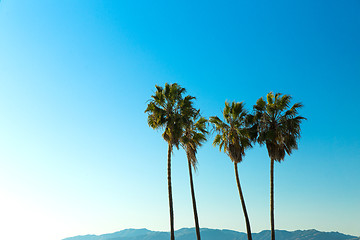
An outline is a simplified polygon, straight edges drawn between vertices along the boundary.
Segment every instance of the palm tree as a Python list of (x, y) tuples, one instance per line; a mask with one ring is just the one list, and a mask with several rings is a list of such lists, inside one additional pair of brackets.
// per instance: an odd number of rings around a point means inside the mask
[(162, 136), (168, 144), (168, 155), (167, 168), (169, 208), (170, 214), (170, 218), (171, 240), (175, 240), (174, 231), (174, 221), (172, 192), (171, 179), (171, 155), (174, 145), (179, 149), (180, 139), (183, 134), (183, 128), (195, 112), (194, 108), (192, 106), (194, 97), (188, 96), (184, 98), (182, 97), (186, 90), (175, 83), (171, 84), (166, 83), (164, 88), (156, 85), (156, 91), (154, 95), (152, 95), (146, 108), (145, 113), (148, 113), (148, 125), (154, 129), (164, 129)]
[(271, 229), (271, 240), (275, 240), (274, 221), (274, 161), (283, 162), (286, 152), (289, 156), (298, 146), (297, 141), (300, 137), (300, 127), (301, 121), (307, 119), (298, 115), (298, 109), (304, 106), (300, 103), (296, 103), (290, 108), (291, 95), (283, 95), (279, 93), (274, 94), (271, 92), (267, 94), (266, 101), (262, 98), (258, 99), (256, 104), (254, 107), (254, 115), (258, 129), (258, 133), (257, 142), (261, 145), (266, 144), (269, 156), (271, 160), (270, 175), (270, 207)]
[(197, 150), (206, 140), (205, 135), (208, 133), (206, 127), (207, 121), (204, 117), (200, 117), (199, 111), (198, 110), (194, 116), (193, 116), (185, 127), (183, 135), (181, 139), (181, 144), (185, 151), (187, 156), (189, 173), (192, 200), (195, 224), (197, 240), (200, 240), (200, 230), (197, 211), (196, 205), (195, 194), (193, 183), (192, 170), (191, 165), (196, 172), (197, 160), (196, 153), (197, 155)]
[(225, 107), (223, 111), (223, 115), (225, 123), (216, 116), (212, 117), (211, 116), (209, 121), (214, 125), (214, 129), (217, 133), (214, 140), (213, 144), (214, 146), (219, 145), (220, 152), (223, 149), (225, 153), (229, 156), (231, 160), (234, 164), (236, 180), (241, 202), (246, 224), (248, 240), (252, 240), (251, 230), (250, 223), (247, 212), (244, 198), (242, 192), (238, 172), (237, 164), (240, 163), (245, 155), (245, 150), (252, 147), (250, 134), (247, 125), (247, 111), (245, 110), (243, 102), (239, 103), (233, 102), (231, 104), (225, 101)]

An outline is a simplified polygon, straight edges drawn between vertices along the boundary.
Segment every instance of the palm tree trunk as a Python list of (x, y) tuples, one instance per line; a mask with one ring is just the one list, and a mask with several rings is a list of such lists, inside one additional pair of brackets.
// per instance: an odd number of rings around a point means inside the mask
[(200, 231), (198, 217), (196, 204), (194, 188), (193, 183), (192, 172), (190, 159), (188, 159), (188, 164), (190, 180), (191, 192), (193, 208), (195, 224), (197, 240), (200, 240)]
[(248, 240), (252, 240), (251, 230), (250, 223), (247, 212), (245, 204), (245, 201), (242, 192), (240, 184), (240, 182), (238, 174), (237, 164), (238, 163), (234, 162), (234, 166), (235, 170), (236, 180), (239, 193), (242, 206), (245, 218), (246, 225), (247, 231)]
[(274, 217), (274, 159), (271, 159), (270, 182), (270, 208), (271, 226), (271, 240), (275, 240)]
[(167, 167), (168, 173), (168, 193), (169, 201), (170, 219), (171, 239), (171, 240), (175, 240), (174, 231), (174, 224), (173, 207), (172, 191), (171, 180), (171, 160), (172, 146), (170, 143), (168, 146), (168, 169)]

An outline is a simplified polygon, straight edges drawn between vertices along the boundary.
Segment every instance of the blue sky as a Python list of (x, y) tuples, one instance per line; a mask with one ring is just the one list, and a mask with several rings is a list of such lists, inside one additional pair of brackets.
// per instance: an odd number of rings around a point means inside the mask
[[(112, 232), (126, 228), (146, 228), (165, 231), (169, 230), (166, 179), (166, 162), (167, 146), (161, 137), (161, 132), (154, 131), (147, 126), (145, 110), (147, 101), (155, 89), (155, 85), (177, 82), (197, 98), (196, 104), (206, 117), (220, 115), (225, 101), (244, 101), (249, 110), (257, 99), (271, 91), (291, 94), (295, 102), (301, 101), (304, 105), (301, 114), (309, 119), (303, 123), (299, 150), (275, 167), (275, 210), (276, 228), (285, 230), (312, 229), (327, 231), (338, 231), (359, 236), (360, 194), (360, 139), (358, 93), (360, 89), (360, 2), (355, 0), (342, 2), (336, 1), (182, 1), (176, 4), (165, 1), (49, 1), (1, 0), (0, 6), (0, 189), (2, 198), (0, 222), (4, 227), (3, 234), (10, 240), (33, 235), (38, 239), (55, 240), (79, 234)], [(201, 227), (222, 228), (246, 231), (236, 187), (233, 166), (227, 156), (211, 146), (213, 137), (209, 135), (209, 142), (198, 151), (199, 167), (194, 179)], [(269, 160), (265, 149), (258, 146), (248, 152), (244, 161), (238, 168), (253, 232), (269, 229)], [(184, 151), (175, 151), (173, 158), (173, 185), (176, 229), (193, 225), (186, 159)]]

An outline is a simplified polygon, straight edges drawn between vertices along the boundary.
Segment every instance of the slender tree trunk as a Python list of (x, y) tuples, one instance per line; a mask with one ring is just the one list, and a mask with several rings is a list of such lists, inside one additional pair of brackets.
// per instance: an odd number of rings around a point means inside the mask
[(271, 240), (275, 240), (275, 235), (274, 218), (274, 159), (271, 159), (270, 182), (270, 209), (271, 227)]
[(194, 188), (193, 183), (192, 171), (191, 164), (190, 160), (188, 159), (189, 174), (190, 178), (191, 193), (192, 199), (193, 208), (195, 224), (197, 240), (200, 240), (200, 231), (198, 217), (196, 204)]
[(174, 231), (174, 224), (173, 207), (172, 191), (171, 180), (171, 160), (172, 146), (170, 143), (168, 146), (168, 169), (167, 167), (168, 173), (168, 190), (169, 204), (170, 216), (170, 220), (171, 240), (175, 240)]
[(252, 240), (252, 237), (250, 223), (247, 212), (244, 198), (242, 192), (240, 184), (240, 182), (238, 174), (237, 164), (238, 163), (234, 162), (234, 166), (235, 170), (236, 180), (239, 193), (242, 206), (245, 219), (247, 231), (248, 240)]

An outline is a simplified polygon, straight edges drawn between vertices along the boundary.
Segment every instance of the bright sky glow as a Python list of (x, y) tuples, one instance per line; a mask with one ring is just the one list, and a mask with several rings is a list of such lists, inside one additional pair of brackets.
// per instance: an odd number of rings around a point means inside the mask
[[(272, 91), (290, 94), (305, 105), (300, 114), (309, 119), (303, 124), (299, 150), (280, 164), (275, 164), (275, 228), (284, 230), (315, 229), (323, 231), (336, 231), (359, 236), (360, 196), (360, 133), (358, 100), (360, 87), (360, 4), (358, 0), (340, 1), (182, 1), (174, 4), (167, 1), (33, 0), (1, 0), (0, 6), (0, 234), (2, 239), (13, 240), (23, 239), (54, 240), (81, 234), (98, 234), (112, 232), (127, 228), (147, 228), (153, 230), (169, 231), (166, 172), (167, 144), (161, 139), (161, 132), (154, 131), (147, 126), (145, 110), (147, 101), (155, 89), (155, 85), (177, 82), (198, 99), (196, 103), (205, 117), (221, 114), (225, 100), (245, 101), (249, 110), (260, 96)], [(232, 229), (245, 232), (245, 226), (235, 181), (233, 166), (227, 156), (211, 146), (211, 137), (198, 154), (199, 164), (194, 180), (201, 227)], [(269, 229), (269, 173), (270, 163), (265, 148), (258, 146), (249, 151), (238, 169), (253, 232)], [(186, 158), (184, 151), (174, 151), (172, 171), (176, 228), (193, 227), (193, 221)]]

